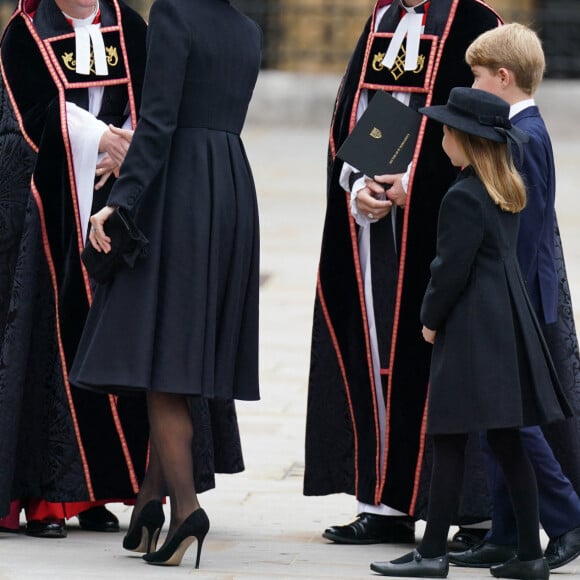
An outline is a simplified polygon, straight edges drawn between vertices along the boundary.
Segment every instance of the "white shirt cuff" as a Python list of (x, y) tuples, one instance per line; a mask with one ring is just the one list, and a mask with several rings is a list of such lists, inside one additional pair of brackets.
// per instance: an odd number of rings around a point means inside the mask
[(350, 193), (350, 210), (353, 217), (356, 223), (361, 227), (366, 227), (373, 223), (379, 220), (375, 218), (371, 218), (366, 215), (359, 213), (356, 201), (357, 200), (358, 192), (366, 186), (365, 179), (366, 179), (365, 175), (354, 182), (352, 189)]

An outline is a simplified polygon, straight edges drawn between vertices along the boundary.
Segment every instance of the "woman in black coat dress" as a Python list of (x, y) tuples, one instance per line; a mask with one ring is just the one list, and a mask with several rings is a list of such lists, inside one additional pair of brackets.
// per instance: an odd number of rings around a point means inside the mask
[(457, 180), (444, 197), (439, 214), (436, 256), (431, 265), (431, 278), (424, 297), (421, 313), (424, 340), (433, 344), (428, 405), (427, 430), (433, 437), (434, 460), (426, 531), (421, 543), (415, 551), (391, 562), (371, 563), (372, 569), (386, 576), (446, 577), (448, 572), (447, 535), (461, 490), (465, 449), (468, 433), (487, 429), (489, 443), (505, 473), (517, 520), (519, 540), (517, 557), (490, 570), (495, 577), (528, 579), (548, 579), (549, 569), (540, 547), (537, 492), (534, 473), (520, 440), (518, 428), (561, 420), (572, 413), (560, 387), (537, 320), (526, 292), (516, 256), (519, 213), (525, 205), (525, 188), (508, 157), (506, 141), (520, 146), (527, 136), (509, 123), (509, 104), (494, 95), (475, 89), (457, 88), (452, 90), (447, 105), (423, 108), (421, 112), (444, 124), (443, 148), (455, 166), (464, 168)]
[[(258, 400), (258, 336), (259, 242), (257, 204), (252, 176), (240, 136), (261, 61), (261, 33), (257, 25), (230, 5), (228, 0), (156, 0), (151, 9), (148, 37), (148, 57), (139, 122), (120, 175), (103, 210), (91, 217), (90, 243), (99, 251), (110, 252), (111, 242), (103, 227), (117, 206), (132, 217), (149, 241), (148, 254), (131, 268), (120, 269), (110, 284), (98, 287), (71, 374), (71, 382), (82, 387), (117, 393), (145, 390), (147, 395), (151, 446), (150, 461), (124, 544), (127, 549), (149, 552), (143, 557), (150, 564), (178, 565), (187, 546), (198, 538), (197, 565), (209, 522), (198, 501), (194, 485), (192, 451), (199, 430), (208, 426), (192, 424), (190, 405), (211, 401)], [(164, 517), (160, 501), (167, 491), (171, 500), (171, 520), (165, 544), (153, 553)]]

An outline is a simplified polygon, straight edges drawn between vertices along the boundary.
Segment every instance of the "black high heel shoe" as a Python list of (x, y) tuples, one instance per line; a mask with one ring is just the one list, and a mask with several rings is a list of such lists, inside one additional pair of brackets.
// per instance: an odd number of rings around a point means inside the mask
[(142, 508), (133, 525), (128, 531), (123, 540), (123, 548), (135, 552), (144, 552), (149, 553), (155, 550), (160, 531), (165, 520), (165, 516), (163, 510), (162, 502), (158, 500), (151, 500)]
[(142, 557), (146, 562), (153, 565), (176, 566), (180, 565), (183, 556), (188, 547), (197, 539), (197, 554), (195, 568), (199, 568), (202, 545), (209, 528), (209, 520), (204, 510), (201, 507), (190, 514), (177, 529), (170, 541), (165, 543), (158, 551), (146, 554)]

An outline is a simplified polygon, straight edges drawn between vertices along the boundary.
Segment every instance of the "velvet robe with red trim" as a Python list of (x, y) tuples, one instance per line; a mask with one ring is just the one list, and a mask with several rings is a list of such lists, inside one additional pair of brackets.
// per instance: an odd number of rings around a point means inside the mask
[[(53, 1), (21, 3), (6, 29), (1, 46), (2, 68), (1, 171), (18, 179), (18, 186), (6, 184), (12, 202), (1, 209), (15, 223), (8, 235), (12, 248), (2, 263), (3, 276), (0, 357), (0, 513), (7, 512), (9, 499), (32, 497), (54, 502), (134, 498), (144, 471), (147, 457), (148, 431), (145, 402), (141, 399), (125, 400), (92, 396), (69, 387), (67, 374), (92, 296), (80, 263), (73, 172), (69, 162), (68, 136), (63, 130), (63, 97), (87, 108), (88, 88), (61, 91), (50, 71), (44, 39), (73, 32)], [(106, 25), (116, 25), (120, 13), (132, 85), (114, 85), (105, 89), (100, 115), (104, 121), (119, 124), (128, 110), (136, 117), (145, 62), (146, 22), (134, 11), (111, 2), (101, 2)], [(24, 158), (27, 163), (18, 164), (16, 155)], [(28, 16), (34, 12), (34, 25)]]
[[(115, 397), (96, 394), (69, 386), (68, 375), (91, 300), (91, 284), (79, 260), (84, 232), (80, 232), (70, 149), (65, 123), (64, 99), (86, 108), (88, 104), (88, 87), (63, 88), (43, 40), (73, 32), (52, 0), (29, 1), (21, 2), (5, 31), (1, 47), (2, 81), (0, 88), (0, 171), (3, 177), (0, 192), (0, 221), (8, 226), (0, 229), (0, 486), (0, 517), (8, 512), (10, 498), (34, 497), (54, 502), (133, 498), (145, 471), (148, 443), (148, 428), (144, 396)], [(200, 400), (191, 402), (196, 431), (196, 488), (200, 492), (215, 486), (215, 471), (231, 473), (244, 469), (235, 410), (226, 402), (208, 403)], [(116, 0), (101, 0), (101, 27), (114, 26), (120, 21), (122, 29), (120, 46), (128, 63), (128, 81), (105, 86), (100, 119), (117, 124), (129, 113), (136, 121), (145, 64), (146, 24), (138, 14)], [(93, 211), (106, 202), (112, 181), (95, 195)], [(34, 26), (28, 15), (34, 13)]]
[[(355, 495), (362, 502), (372, 504), (384, 503), (403, 512), (424, 517), (429, 468), (425, 455), (425, 412), (431, 347), (422, 339), (419, 309), (429, 277), (429, 265), (434, 255), (437, 217), (440, 201), (457, 174), (441, 148), (442, 128), (424, 120), (416, 149), (402, 226), (399, 264), (386, 261), (379, 267), (373, 260), (374, 300), (386, 408), (385, 455), (380, 458), (380, 436), (363, 293), (358, 256), (357, 227), (350, 216), (349, 197), (338, 183), (342, 164), (334, 155), (352, 128), (360, 80), (373, 17), (365, 28), (351, 59), (337, 96), (328, 152), (327, 203), (314, 314), (306, 430), (306, 463), (304, 489), (305, 495), (322, 495), (341, 492)], [(473, 77), (463, 55), (470, 42), (481, 33), (499, 24), (499, 16), (484, 3), (477, 0), (431, 0), (423, 33), (438, 36), (432, 75), (425, 92), (412, 92), (410, 106), (415, 109), (425, 105), (445, 104), (452, 86), (471, 86)], [(489, 504), (483, 472), (479, 470), (480, 475), (468, 482), (460, 516), (465, 521), (488, 515)], [(391, 15), (392, 27), (383, 32), (393, 32), (398, 20)], [(388, 288), (395, 287), (394, 298), (388, 294)]]

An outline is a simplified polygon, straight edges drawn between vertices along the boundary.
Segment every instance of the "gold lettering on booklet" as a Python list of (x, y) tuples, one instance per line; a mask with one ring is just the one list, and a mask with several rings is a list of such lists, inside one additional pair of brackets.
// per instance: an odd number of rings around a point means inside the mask
[(389, 165), (392, 165), (395, 161), (403, 148), (407, 143), (411, 137), (410, 133), (406, 133), (403, 139), (391, 157), (389, 161)]
[[(117, 47), (113, 46), (105, 47), (106, 58), (108, 66), (113, 67), (117, 66), (119, 62)], [(64, 52), (61, 56), (64, 66), (69, 70), (75, 72), (76, 70), (76, 59), (73, 52)], [(94, 62), (94, 54), (91, 49), (90, 64), (90, 72), (96, 75), (96, 72)]]

